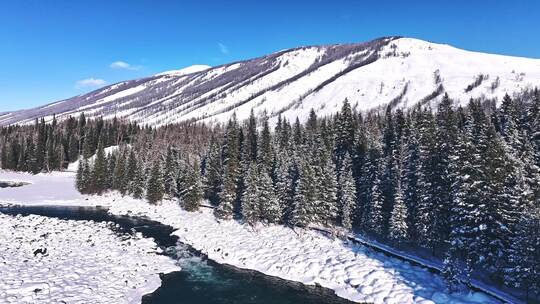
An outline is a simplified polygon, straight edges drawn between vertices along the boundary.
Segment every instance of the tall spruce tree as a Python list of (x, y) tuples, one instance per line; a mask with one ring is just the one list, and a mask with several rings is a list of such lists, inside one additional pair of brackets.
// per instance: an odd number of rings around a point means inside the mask
[(404, 201), (402, 189), (399, 181), (395, 192), (394, 203), (393, 208), (390, 219), (389, 228), (389, 238), (397, 243), (406, 242), (408, 239), (408, 225), (407, 221), (408, 217), (408, 213), (407, 206)]
[(184, 189), (182, 193), (180, 193), (181, 197), (181, 203), (184, 209), (188, 211), (196, 211), (198, 210), (203, 196), (200, 169), (197, 162), (195, 162), (193, 167), (188, 165), (187, 167), (185, 180)]
[(260, 218), (269, 223), (279, 223), (282, 218), (282, 207), (277, 197), (273, 187), (272, 180), (266, 170), (262, 170), (259, 177), (257, 179), (257, 189), (260, 213)]
[(136, 164), (134, 175), (133, 175), (131, 183), (129, 185), (129, 192), (134, 198), (139, 199), (143, 198), (144, 193), (146, 186), (146, 179), (144, 173), (144, 166), (141, 162), (140, 164)]
[(225, 145), (223, 151), (224, 160), (223, 162), (225, 167), (223, 175), (223, 183), (222, 188), (219, 194), (220, 202), (214, 212), (217, 217), (221, 219), (232, 219), (234, 207), (237, 204), (238, 198), (237, 192), (240, 175), (239, 152), (239, 132), (235, 114), (233, 118), (229, 120), (225, 134)]
[(259, 188), (258, 190), (259, 182), (259, 172), (255, 164), (252, 161), (247, 172), (247, 176), (245, 180), (245, 184), (246, 186), (242, 197), (241, 204), (241, 211), (244, 221), (251, 225), (254, 225), (260, 219), (261, 215), (259, 204)]
[(97, 151), (93, 166), (93, 176), (94, 192), (101, 194), (106, 190), (108, 177), (107, 174), (108, 173), (107, 168), (107, 161), (103, 145), (100, 140), (100, 142), (98, 145)]
[(165, 192), (163, 180), (163, 175), (161, 165), (161, 159), (157, 158), (153, 163), (147, 185), (147, 191), (146, 198), (148, 202), (154, 204), (162, 200)]
[(223, 169), (220, 149), (219, 145), (214, 141), (216, 140), (212, 140), (207, 154), (205, 166), (204, 171), (204, 186), (205, 198), (207, 198), (212, 205), (216, 206), (219, 202), (219, 195), (222, 185), (222, 181)]
[(346, 153), (343, 159), (342, 164), (341, 170), (339, 176), (339, 201), (338, 205), (341, 211), (339, 218), (342, 226), (347, 229), (352, 229), (352, 218), (354, 207), (356, 200), (356, 192), (355, 183), (352, 172), (352, 162), (350, 156)]

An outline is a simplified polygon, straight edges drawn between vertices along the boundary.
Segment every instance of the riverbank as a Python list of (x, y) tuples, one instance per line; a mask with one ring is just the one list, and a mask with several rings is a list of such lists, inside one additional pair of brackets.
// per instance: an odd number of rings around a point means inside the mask
[(131, 235), (119, 235), (114, 230), (114, 224), (106, 222), (62, 220), (38, 215), (18, 216), (0, 214), (0, 274), (0, 303), (126, 303), (131, 304), (140, 303), (143, 295), (154, 292), (162, 284), (158, 273), (167, 273), (180, 270), (173, 259), (160, 255), (161, 251), (152, 239), (145, 238), (139, 233)]
[[(101, 196), (83, 196), (77, 193), (70, 197), (66, 194), (75, 191), (73, 181), (66, 177), (69, 173), (57, 173), (50, 175), (24, 176), (20, 178), (32, 179), (32, 184), (18, 189), (26, 188), (30, 204), (38, 204), (40, 195), (49, 197), (44, 204), (56, 204), (55, 191), (65, 190), (61, 204), (71, 204), (108, 206), (111, 213), (120, 215), (143, 216), (176, 228), (175, 233), (181, 241), (192, 246), (217, 262), (229, 264), (241, 268), (256, 270), (265, 274), (308, 284), (317, 284), (334, 290), (338, 296), (358, 302), (393, 303), (498, 303), (495, 299), (479, 292), (447, 293), (444, 282), (440, 276), (427, 270), (396, 258), (392, 258), (366, 247), (330, 238), (321, 233), (303, 229), (292, 229), (277, 225), (252, 227), (233, 221), (217, 221), (209, 209), (191, 213), (182, 210), (175, 201), (165, 201), (158, 205), (150, 205), (143, 201), (121, 196), (111, 193)], [(24, 204), (26, 196), (21, 196), (12, 188), (4, 201), (3, 190), (0, 190), (0, 200), (13, 204)], [(39, 195), (28, 191), (31, 186), (48, 191)], [(0, 179), (6, 180), (5, 174), (12, 175), (17, 173), (0, 172)], [(39, 185), (47, 180), (48, 186)]]

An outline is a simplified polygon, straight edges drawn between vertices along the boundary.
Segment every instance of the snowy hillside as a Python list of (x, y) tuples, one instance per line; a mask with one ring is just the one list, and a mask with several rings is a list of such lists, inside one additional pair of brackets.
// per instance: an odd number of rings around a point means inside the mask
[(393, 107), (408, 107), (418, 104), (435, 105), (444, 92), (463, 103), (474, 97), (500, 98), (506, 93), (511, 93), (540, 85), (540, 59), (532, 59), (488, 54), (461, 50), (448, 45), (438, 44), (410, 38), (386, 37), (364, 43), (322, 46), (303, 47), (282, 51), (262, 57), (215, 67), (195, 66), (186, 69), (161, 73), (151, 77), (118, 83), (89, 93), (33, 109), (0, 114), (0, 125), (30, 122), (37, 117), (55, 114), (60, 117), (85, 112), (86, 116), (125, 117), (145, 124), (158, 125), (188, 120), (215, 122), (227, 120), (235, 111), (239, 119), (247, 118), (251, 109), (257, 114), (265, 113), (274, 118), (279, 114), (292, 120), (298, 116), (303, 120), (312, 107), (321, 115), (335, 113), (346, 97), (357, 110), (367, 110), (390, 103)]

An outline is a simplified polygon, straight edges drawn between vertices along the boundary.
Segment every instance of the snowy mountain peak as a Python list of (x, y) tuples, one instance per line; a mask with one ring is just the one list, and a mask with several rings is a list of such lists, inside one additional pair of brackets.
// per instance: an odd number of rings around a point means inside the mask
[(191, 66), (177, 70), (173, 70), (162, 72), (158, 74), (154, 75), (155, 76), (161, 76), (165, 75), (176, 76), (181, 76), (206, 70), (210, 68), (211, 68), (211, 66), (205, 65), (191, 65)]
[(445, 93), (459, 102), (465, 103), (471, 98), (501, 98), (506, 94), (540, 86), (540, 60), (482, 53), (463, 50), (444, 44), (438, 44), (412, 38), (385, 37), (362, 43), (301, 47), (281, 51), (257, 58), (214, 67), (198, 65), (179, 70), (162, 73), (146, 78), (122, 82), (79, 96), (33, 109), (0, 114), (0, 125), (31, 122), (36, 117), (56, 115), (61, 118), (84, 112), (87, 116), (124, 117), (146, 124), (160, 125), (188, 120), (202, 121), (212, 123), (226, 121), (234, 112), (240, 120), (247, 118), (252, 109), (257, 116), (265, 113), (274, 121), (279, 114), (290, 120), (307, 118), (309, 112), (312, 108), (320, 115), (329, 115), (339, 110), (344, 99), (348, 99), (357, 110), (368, 110), (389, 105), (393, 108), (410, 107), (418, 104), (435, 106)]

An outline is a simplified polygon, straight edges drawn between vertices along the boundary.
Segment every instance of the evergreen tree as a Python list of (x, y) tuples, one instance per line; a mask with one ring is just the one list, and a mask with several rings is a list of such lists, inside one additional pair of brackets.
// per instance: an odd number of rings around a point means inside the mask
[(132, 182), (129, 185), (129, 191), (133, 197), (137, 199), (141, 199), (143, 197), (146, 185), (146, 177), (145, 179), (143, 164), (137, 164), (135, 170), (135, 172), (132, 178)]
[(100, 141), (97, 151), (93, 166), (93, 175), (92, 180), (93, 178), (94, 191), (99, 194), (106, 190), (108, 177), (107, 174), (107, 162), (103, 146)]
[(413, 242), (417, 242), (416, 219), (418, 217), (417, 206), (420, 194), (418, 190), (419, 167), (420, 155), (419, 144), (416, 126), (412, 126), (411, 130), (405, 150), (404, 165), (402, 176), (403, 194), (403, 199), (408, 212), (407, 222), (408, 230), (408, 236)]
[(389, 238), (396, 242), (404, 242), (408, 240), (408, 223), (407, 225), (408, 212), (407, 207), (403, 199), (403, 195), (400, 183), (399, 182), (395, 193), (394, 204), (393, 209), (391, 215), (389, 229)]
[(265, 118), (263, 122), (263, 128), (258, 145), (258, 152), (259, 162), (268, 170), (271, 168), (273, 159), (273, 153), (271, 144), (272, 140), (268, 123), (268, 119)]
[(113, 152), (108, 155), (107, 160), (107, 184), (106, 188), (109, 189), (113, 189), (114, 178), (114, 174), (116, 165), (117, 157), (117, 153)]
[[(349, 205), (349, 202), (342, 201), (338, 204), (338, 188), (337, 175), (335, 165), (332, 160), (328, 158), (324, 163), (324, 167), (322, 167), (322, 176), (320, 186), (320, 196), (318, 209), (319, 218), (321, 222), (328, 226), (337, 222), (338, 214), (338, 205), (345, 206), (341, 204)], [(342, 214), (342, 218), (346, 218), (346, 215)], [(350, 206), (350, 208), (354, 206), (355, 202)], [(350, 212), (352, 210), (341, 210)], [(351, 197), (343, 197), (347, 199)]]
[(436, 121), (435, 143), (432, 160), (433, 160), (433, 170), (436, 174), (430, 175), (433, 192), (437, 194), (432, 196), (433, 202), (433, 207), (436, 208), (433, 226), (435, 239), (436, 242), (441, 243), (448, 239), (450, 231), (450, 210), (453, 204), (452, 203), (451, 191), (454, 178), (451, 167), (451, 159), (455, 151), (455, 147), (458, 135), (457, 119), (453, 107), (453, 102), (449, 97), (446, 93), (438, 107)]
[(248, 121), (247, 129), (246, 138), (244, 146), (245, 161), (249, 162), (257, 160), (258, 137), (257, 126), (257, 122), (252, 108)]
[(510, 285), (526, 291), (527, 300), (529, 300), (529, 295), (534, 294), (538, 295), (540, 292), (540, 283), (538, 279), (540, 276), (540, 251), (537, 249), (540, 248), (540, 234), (537, 232), (540, 231), (540, 206), (532, 206), (522, 213), (512, 239), (510, 258), (510, 262), (506, 272), (506, 280)]
[(314, 174), (313, 169), (304, 163), (300, 168), (301, 170), (293, 200), (293, 206), (292, 215), (290, 220), (292, 225), (304, 227), (313, 222), (313, 218), (315, 213), (313, 203), (316, 198), (316, 191), (314, 185)]
[[(345, 99), (340, 113), (339, 118), (337, 125), (336, 132), (336, 136), (335, 153), (338, 160), (341, 160), (347, 152), (350, 156), (353, 152), (353, 145), (355, 136), (355, 132), (353, 119), (353, 115), (349, 101)], [(338, 171), (340, 168), (340, 162), (338, 162)]]
[(126, 185), (127, 188), (129, 185), (133, 180), (135, 173), (137, 165), (137, 158), (134, 149), (128, 149), (129, 153), (126, 150), (126, 154), (129, 154), (126, 165), (125, 170), (125, 174), (124, 178)]
[(238, 195), (237, 194), (239, 178), (240, 178), (239, 149), (239, 132), (235, 115), (233, 117), (228, 124), (225, 135), (225, 144), (223, 153), (224, 161), (223, 161), (225, 168), (223, 176), (223, 185), (219, 195), (220, 203), (215, 210), (215, 215), (221, 219), (228, 219), (232, 218), (235, 204), (237, 204)]
[(261, 215), (259, 204), (259, 188), (258, 190), (259, 182), (259, 172), (255, 164), (251, 163), (247, 172), (247, 176), (245, 182), (246, 185), (244, 193), (242, 197), (241, 206), (241, 210), (244, 221), (251, 225), (253, 225), (260, 219)]
[(361, 204), (363, 208), (362, 215), (362, 227), (367, 231), (373, 232), (377, 234), (382, 234), (383, 230), (383, 197), (381, 189), (381, 182), (380, 178), (381, 174), (381, 167), (379, 163), (382, 153), (379, 143), (374, 142), (372, 147), (369, 148), (368, 159), (366, 166), (366, 172), (363, 183), (365, 183), (366, 188), (366, 193)]
[(204, 177), (205, 185), (204, 187), (205, 191), (205, 196), (209, 201), (212, 205), (216, 206), (219, 202), (219, 193), (222, 186), (222, 178), (223, 172), (221, 156), (220, 149), (219, 145), (212, 139), (210, 146), (206, 159), (205, 168), (204, 170), (205, 174), (205, 179)]
[(260, 213), (260, 217), (264, 220), (269, 223), (279, 223), (281, 220), (283, 211), (280, 202), (277, 197), (273, 187), (272, 180), (267, 172), (264, 169), (260, 174), (260, 175), (257, 179), (257, 188), (258, 198)]
[(424, 110), (418, 113), (416, 117), (419, 135), (418, 141), (419, 145), (419, 166), (417, 170), (417, 182), (418, 200), (416, 208), (415, 228), (418, 242), (427, 248), (433, 249), (437, 247), (438, 237), (435, 232), (436, 218), (436, 205), (438, 192), (434, 183), (434, 175), (440, 174), (436, 170), (436, 153), (434, 152), (435, 142), (435, 124), (431, 112)]
[(123, 195), (126, 193), (128, 182), (126, 179), (126, 151), (122, 149), (120, 153), (118, 153), (114, 172), (113, 181), (113, 189), (117, 190)]
[(355, 202), (356, 202), (356, 195), (355, 182), (353, 178), (352, 171), (352, 163), (351, 158), (346, 153), (342, 162), (342, 166), (339, 178), (339, 204), (341, 211), (340, 217), (341, 225), (345, 228), (350, 230), (352, 227), (352, 214)]
[(177, 184), (179, 167), (176, 150), (175, 152), (172, 147), (167, 148), (167, 153), (165, 161), (164, 175), (164, 179), (165, 185), (164, 183), (165, 194), (169, 197), (174, 197), (178, 195), (179, 191)]
[(87, 164), (83, 163), (87, 161), (83, 159), (81, 159), (78, 166), (76, 176), (76, 182), (75, 182), (77, 190), (82, 193), (85, 192), (85, 183), (83, 175), (84, 173), (84, 169), (86, 165)]
[(82, 166), (82, 174), (81, 179), (79, 183), (81, 187), (80, 192), (84, 194), (86, 194), (91, 193), (91, 189), (94, 189), (92, 176), (93, 174), (92, 169), (89, 164), (88, 160), (87, 160), (83, 158), (81, 161), (80, 166)]
[(199, 206), (202, 199), (202, 188), (200, 170), (196, 161), (194, 167), (188, 166), (186, 174), (185, 183), (185, 187), (181, 195), (181, 203), (184, 209), (188, 211), (195, 211), (199, 209)]
[(154, 204), (162, 200), (164, 195), (164, 191), (163, 175), (161, 167), (161, 161), (158, 157), (153, 163), (147, 185), (147, 191), (146, 198), (148, 202)]

